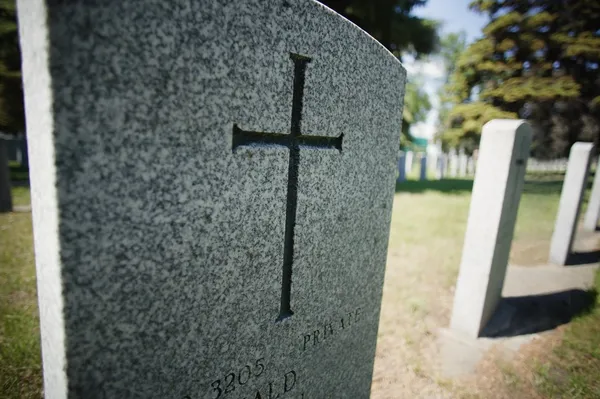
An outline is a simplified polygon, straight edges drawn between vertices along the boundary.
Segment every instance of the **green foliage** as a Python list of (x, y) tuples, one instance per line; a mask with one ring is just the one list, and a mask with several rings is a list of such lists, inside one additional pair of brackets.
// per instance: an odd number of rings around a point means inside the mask
[[(600, 142), (600, 114), (599, 109), (600, 81), (597, 77), (600, 70), (600, 34), (597, 22), (600, 18), (600, 4), (595, 0), (556, 1), (552, 0), (475, 0), (470, 3), (471, 10), (490, 16), (490, 23), (483, 29), (484, 37), (474, 43), (458, 58), (456, 68), (447, 88), (450, 97), (455, 104), (475, 102), (473, 108), (486, 109), (496, 109), (514, 117), (528, 119), (534, 127), (534, 155), (544, 157), (565, 156), (572, 143), (578, 140)], [(498, 112), (478, 112), (473, 121), (460, 108), (447, 123), (451, 129), (442, 137), (446, 143), (472, 139), (474, 129)]]
[(431, 103), (428, 95), (423, 88), (423, 85), (419, 84), (419, 80), (411, 81), (406, 83), (405, 104), (403, 111), (403, 118), (406, 124), (410, 125), (416, 123), (425, 121), (428, 113), (431, 108)]
[[(352, 21), (376, 39), (397, 57), (401, 60), (401, 55), (407, 53), (417, 58), (432, 53), (437, 47), (438, 38), (437, 33), (438, 22), (421, 18), (409, 14), (414, 8), (425, 4), (428, 0), (318, 0)], [(409, 132), (411, 125), (424, 120), (431, 106), (428, 95), (414, 81), (407, 83), (404, 103), (401, 147), (406, 147), (413, 139)]]
[(457, 62), (460, 56), (464, 51), (466, 47), (466, 35), (463, 31), (458, 33), (452, 33), (448, 34), (441, 39), (439, 55), (444, 64), (446, 78), (445, 83), (438, 92), (439, 101), (437, 129), (438, 131), (437, 137), (441, 137), (441, 132), (445, 131), (449, 129), (449, 113), (457, 101), (452, 89), (456, 85), (455, 81), (451, 82), (449, 77), (452, 77), (457, 66)]
[(448, 119), (461, 126), (461, 128), (451, 128), (445, 131), (442, 137), (446, 145), (450, 147), (456, 147), (463, 146), (469, 154), (478, 146), (479, 136), (484, 124), (488, 121), (494, 119), (513, 119), (517, 117), (517, 114), (505, 111), (492, 105), (480, 102), (470, 103), (460, 104), (454, 107), (448, 114)]
[(403, 53), (408, 52), (417, 57), (430, 53), (435, 50), (437, 42), (437, 21), (420, 18), (410, 14), (415, 7), (424, 5), (428, 0), (318, 0), (347, 18), (363, 29), (376, 39), (395, 55), (400, 58)]
[(0, 131), (8, 133), (16, 133), (24, 131), (24, 117), (23, 100), (20, 67), (21, 65), (18, 41), (18, 32), (16, 18), (16, 9), (14, 0), (0, 0)]

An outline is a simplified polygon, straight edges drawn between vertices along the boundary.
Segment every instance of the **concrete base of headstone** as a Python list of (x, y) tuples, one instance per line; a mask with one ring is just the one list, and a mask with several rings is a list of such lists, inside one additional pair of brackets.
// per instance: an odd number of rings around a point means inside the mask
[(586, 308), (594, 297), (586, 292), (594, 286), (595, 273), (598, 268), (597, 263), (573, 268), (566, 268), (554, 265), (528, 266), (510, 266), (507, 271), (500, 304), (493, 316), (482, 337), (476, 337), (451, 328), (438, 330), (438, 341), (440, 356), (438, 365), (442, 374), (446, 377), (455, 377), (472, 373), (480, 361), (493, 349), (495, 354), (504, 360), (511, 360), (522, 345), (538, 338), (541, 334), (567, 322)]
[(503, 285), (525, 173), (525, 169), (531, 140), (531, 129), (527, 123), (517, 120), (493, 120), (484, 125), (482, 132), (478, 166), (474, 183), (461, 263), (456, 289), (450, 328), (464, 333), (473, 338), (477, 337), (495, 309), (500, 297)]
[(577, 142), (572, 147), (570, 151), (569, 162), (561, 193), (558, 212), (550, 245), (549, 262), (558, 265), (565, 265), (568, 263), (571, 250), (579, 217), (583, 195), (586, 187), (589, 172), (591, 156), (595, 146), (591, 143)]

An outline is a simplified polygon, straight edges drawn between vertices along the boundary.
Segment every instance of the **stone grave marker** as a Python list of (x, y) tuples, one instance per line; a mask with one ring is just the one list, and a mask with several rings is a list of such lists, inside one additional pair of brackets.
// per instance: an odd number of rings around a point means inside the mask
[(407, 151), (406, 154), (406, 173), (408, 174), (412, 173), (413, 163), (414, 156), (414, 152), (412, 151)]
[(394, 56), (359, 28), (313, 0), (170, 1), (146, 0), (87, 2), (18, 0), (18, 9), (28, 134), (31, 157), (32, 198), (45, 391), (47, 398), (295, 399), (369, 397), (371, 383), (399, 145), (405, 70)]
[(398, 173), (397, 182), (404, 182), (406, 179), (406, 154), (404, 151), (400, 151), (398, 162)]
[(468, 158), (467, 156), (467, 173), (470, 177), (471, 176), (475, 174), (475, 165), (473, 157), (469, 156)]
[(426, 153), (422, 153), (420, 157), (420, 168), (419, 173), (420, 171), (419, 180), (423, 181), (427, 180), (427, 169), (428, 157)]
[(467, 165), (468, 159), (466, 154), (464, 148), (460, 148), (458, 156), (458, 175), (461, 177), (466, 177), (467, 173)]
[(449, 165), (449, 170), (450, 176), (454, 178), (458, 176), (458, 156), (455, 148), (451, 148), (448, 155), (449, 159), (448, 161)]
[(594, 148), (593, 143), (581, 142), (577, 142), (571, 147), (567, 170), (565, 175), (559, 203), (559, 208), (551, 241), (549, 259), (550, 262), (558, 265), (566, 265), (570, 254), (579, 218), (582, 200), (586, 185), (590, 167), (591, 158)]
[(600, 216), (600, 157), (596, 168), (592, 190), (588, 203), (587, 209), (585, 215), (583, 225), (584, 229), (588, 231), (594, 231), (597, 229)]
[(451, 320), (451, 329), (458, 331), (472, 338), (476, 338), (492, 315), (500, 299), (505, 276), (524, 179), (532, 134), (530, 126), (522, 120), (493, 120), (483, 125), (477, 169), (475, 176), (460, 269), (457, 283)]
[(446, 170), (445, 171), (446, 165), (446, 154), (442, 153), (439, 156), (437, 163), (436, 174), (436, 178), (439, 179), (444, 179)]

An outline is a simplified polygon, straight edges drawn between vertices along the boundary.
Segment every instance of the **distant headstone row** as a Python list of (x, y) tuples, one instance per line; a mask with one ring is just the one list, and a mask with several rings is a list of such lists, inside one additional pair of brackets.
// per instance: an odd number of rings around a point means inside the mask
[(566, 172), (568, 164), (568, 159), (565, 158), (549, 160), (539, 160), (534, 158), (530, 158), (528, 162), (527, 167), (527, 172)]
[[(454, 149), (451, 149), (446, 153), (437, 154), (417, 153), (417, 159), (419, 159), (419, 180), (427, 180), (428, 178), (439, 179), (446, 177), (457, 178), (475, 176), (476, 162), (476, 157), (467, 155), (462, 147), (458, 152)], [(567, 169), (568, 159), (540, 160), (531, 157), (527, 164), (526, 172), (565, 172)], [(413, 166), (414, 153), (411, 151), (404, 152), (400, 151), (398, 182), (406, 180), (407, 174), (410, 174)], [(405, 173), (399, 173), (402, 168)]]
[(403, 182), (412, 171), (416, 162), (418, 169), (418, 179), (422, 181), (430, 179), (434, 179), (439, 180), (447, 177), (458, 178), (471, 177), (475, 175), (476, 167), (476, 157), (467, 155), (462, 148), (458, 154), (455, 149), (451, 149), (448, 153), (428, 154), (426, 152), (400, 151), (399, 156), (397, 182)]

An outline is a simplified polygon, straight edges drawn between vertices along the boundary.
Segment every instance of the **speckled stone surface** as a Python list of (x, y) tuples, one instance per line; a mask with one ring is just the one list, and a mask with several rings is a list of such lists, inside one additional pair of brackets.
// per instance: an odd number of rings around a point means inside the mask
[(524, 120), (495, 119), (483, 125), (477, 168), (472, 193), (468, 219), (456, 288), (450, 326), (454, 330), (474, 339), (478, 337), (500, 302), (520, 200), (523, 188), (532, 135), (531, 128)]
[[(96, 398), (263, 399), (368, 398), (370, 389), (398, 152), (405, 73), (399, 62), (363, 31), (316, 2), (306, 0), (172, 1), (157, 0), (99, 1), (18, 0), (26, 101), (46, 397)], [(233, 124), (246, 131), (290, 134), (295, 71), (290, 52), (312, 58), (305, 71), (301, 134), (343, 138), (341, 150), (300, 146), (291, 294), (292, 316), (276, 323), (281, 304), (289, 154), (287, 147), (272, 145), (241, 146), (232, 152)]]

